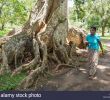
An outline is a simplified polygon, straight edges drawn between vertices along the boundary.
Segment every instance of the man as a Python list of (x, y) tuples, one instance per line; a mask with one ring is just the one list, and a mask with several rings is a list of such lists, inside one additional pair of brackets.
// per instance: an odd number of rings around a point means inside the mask
[(89, 72), (89, 78), (92, 79), (95, 77), (97, 65), (98, 65), (98, 59), (99, 53), (98, 55), (99, 51), (99, 45), (102, 51), (102, 55), (103, 53), (103, 49), (102, 44), (100, 40), (100, 36), (96, 33), (96, 27), (91, 27), (90, 31), (90, 35), (89, 33), (86, 37), (86, 44), (88, 47), (88, 54), (89, 60), (88, 58), (89, 62), (88, 60)]

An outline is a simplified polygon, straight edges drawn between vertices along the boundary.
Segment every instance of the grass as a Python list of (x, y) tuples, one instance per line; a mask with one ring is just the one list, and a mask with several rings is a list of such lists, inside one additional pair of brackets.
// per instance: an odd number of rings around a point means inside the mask
[(7, 90), (14, 90), (18, 85), (21, 81), (21, 80), (25, 78), (27, 76), (23, 73), (20, 74), (12, 77), (11, 78), (11, 74), (7, 74), (0, 76), (0, 91)]
[(79, 62), (87, 62), (87, 58), (79, 58)]
[(108, 40), (110, 40), (110, 35), (109, 35), (102, 37), (101, 35), (101, 39)]
[[(104, 44), (102, 44), (104, 52), (107, 50), (107, 46)], [(99, 52), (101, 52), (101, 49), (99, 49)]]
[(107, 48), (108, 47), (104, 44), (101, 45), (103, 45), (103, 49), (106, 50)]
[(0, 30), (0, 37), (4, 36), (5, 34), (9, 32), (9, 30)]

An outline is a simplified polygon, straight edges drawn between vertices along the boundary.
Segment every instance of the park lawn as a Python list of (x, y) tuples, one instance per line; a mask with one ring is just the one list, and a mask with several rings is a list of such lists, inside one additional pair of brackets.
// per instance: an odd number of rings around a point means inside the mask
[(110, 35), (106, 36), (102, 37), (101, 35), (101, 39), (108, 40), (110, 40)]

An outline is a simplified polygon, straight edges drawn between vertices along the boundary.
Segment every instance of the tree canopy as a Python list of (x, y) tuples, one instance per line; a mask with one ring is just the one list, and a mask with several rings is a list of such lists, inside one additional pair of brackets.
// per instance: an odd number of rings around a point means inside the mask
[(0, 29), (2, 30), (7, 26), (5, 25), (13, 27), (13, 25), (20, 25), (24, 23), (27, 19), (30, 12), (31, 8), (33, 5), (35, 0), (0, 0)]
[(82, 23), (78, 26), (84, 26), (82, 27), (89, 28), (91, 26), (95, 26), (100, 29), (101, 29), (102, 33), (102, 36), (104, 36), (105, 31), (108, 31), (110, 26), (110, 1), (108, 0), (73, 0), (74, 2), (73, 7), (70, 13), (70, 19), (74, 21), (72, 22), (80, 22)]

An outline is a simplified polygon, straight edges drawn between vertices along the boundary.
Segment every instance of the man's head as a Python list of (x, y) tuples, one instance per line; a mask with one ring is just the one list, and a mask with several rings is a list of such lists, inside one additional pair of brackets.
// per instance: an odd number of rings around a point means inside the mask
[(94, 26), (90, 28), (90, 32), (93, 36), (96, 32), (96, 26), (95, 28)]

